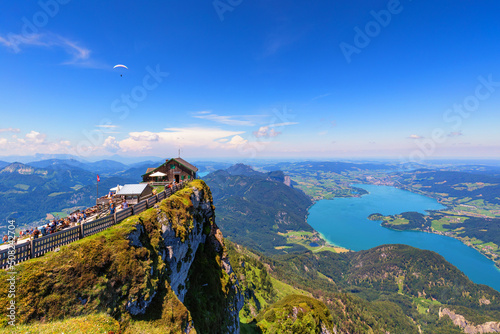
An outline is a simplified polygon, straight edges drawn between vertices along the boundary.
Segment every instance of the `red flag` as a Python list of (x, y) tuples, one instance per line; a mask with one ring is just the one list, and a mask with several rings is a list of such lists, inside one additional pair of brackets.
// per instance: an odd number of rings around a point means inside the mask
[(97, 177), (97, 182), (100, 182), (100, 178), (98, 174)]

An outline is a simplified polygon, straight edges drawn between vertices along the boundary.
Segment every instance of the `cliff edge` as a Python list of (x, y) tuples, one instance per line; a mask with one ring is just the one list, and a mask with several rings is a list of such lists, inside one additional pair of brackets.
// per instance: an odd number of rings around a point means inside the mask
[[(58, 252), (51, 252), (40, 258), (27, 261), (16, 266), (15, 298), (9, 297), (9, 273), (2, 271), (0, 281), (0, 308), (5, 310), (14, 299), (15, 305), (15, 327), (10, 325), (6, 312), (1, 313), (1, 324), (6, 331), (36, 332), (65, 322), (66, 332), (71, 332), (72, 325), (85, 324), (87, 330), (93, 330), (92, 319), (100, 318), (99, 329), (105, 322), (107, 330), (114, 330), (124, 333), (239, 333), (239, 311), (244, 305), (238, 282), (229, 262), (222, 235), (215, 222), (214, 207), (210, 190), (202, 180), (194, 180), (185, 188), (140, 214), (128, 218), (119, 224), (97, 234), (62, 247)], [(79, 327), (74, 332), (83, 330)]]

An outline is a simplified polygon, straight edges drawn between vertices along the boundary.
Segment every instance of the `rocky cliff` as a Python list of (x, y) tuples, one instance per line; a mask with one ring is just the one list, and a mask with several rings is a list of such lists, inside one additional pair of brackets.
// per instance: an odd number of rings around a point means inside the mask
[(464, 316), (457, 314), (453, 311), (447, 308), (439, 308), (439, 317), (441, 318), (447, 315), (457, 327), (458, 325), (464, 332), (469, 334), (486, 333), (500, 333), (500, 322), (488, 322), (481, 324), (476, 325), (466, 320)]
[[(118, 322), (120, 331), (124, 333), (154, 333), (158, 332), (193, 333), (239, 333), (239, 311), (243, 304), (243, 298), (226, 253), (222, 235), (215, 222), (215, 214), (210, 190), (203, 181), (195, 180), (186, 187), (154, 207), (103, 232), (62, 247), (59, 252), (50, 253), (40, 258), (17, 265), (16, 321), (27, 326), (37, 326), (44, 323), (100, 314)], [(6, 277), (2, 277), (0, 283), (0, 307), (6, 307), (9, 302)], [(7, 327), (7, 320), (2, 313), (2, 324)]]

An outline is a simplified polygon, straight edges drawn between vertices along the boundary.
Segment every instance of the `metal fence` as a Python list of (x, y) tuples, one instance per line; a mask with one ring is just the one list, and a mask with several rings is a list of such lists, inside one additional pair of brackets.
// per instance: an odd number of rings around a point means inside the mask
[(133, 215), (139, 214), (147, 209), (152, 207), (158, 202), (170, 196), (177, 191), (185, 187), (185, 184), (180, 184), (166, 190), (117, 213), (92, 221), (51, 234), (35, 239), (33, 239), (28, 242), (16, 245), (14, 252), (8, 248), (0, 251), (0, 268), (5, 269), (12, 265), (40, 256), (59, 247), (102, 231), (112, 226)]

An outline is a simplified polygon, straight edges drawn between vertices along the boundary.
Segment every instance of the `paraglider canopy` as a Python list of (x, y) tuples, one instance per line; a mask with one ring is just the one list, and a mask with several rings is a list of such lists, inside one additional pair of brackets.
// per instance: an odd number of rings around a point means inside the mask
[[(120, 64), (118, 64), (114, 66), (113, 69), (117, 69), (117, 68), (121, 69), (121, 68), (129, 70), (128, 69), (128, 67), (124, 65)], [(123, 73), (120, 73), (121, 78), (123, 75)]]

